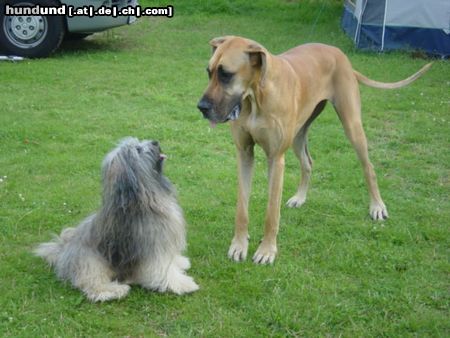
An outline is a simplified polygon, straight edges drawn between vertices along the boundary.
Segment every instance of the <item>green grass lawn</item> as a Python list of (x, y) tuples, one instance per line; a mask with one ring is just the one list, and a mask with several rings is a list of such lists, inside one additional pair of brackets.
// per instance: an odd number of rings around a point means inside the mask
[[(201, 337), (305, 336), (384, 337), (417, 336), (444, 337), (449, 335), (449, 260), (450, 66), (448, 61), (436, 61), (429, 73), (410, 86), (392, 92), (361, 87), (364, 124), (381, 191), (391, 218), (383, 223), (372, 222), (368, 216), (368, 196), (361, 168), (334, 111), (328, 107), (310, 129), (310, 151), (315, 161), (308, 201), (301, 209), (282, 208), (278, 258), (273, 266), (256, 266), (250, 260), (237, 264), (225, 257), (232, 237), (237, 185), (234, 147), (227, 124), (212, 130), (195, 107), (207, 83), (206, 67), (210, 54), (209, 39), (230, 33), (253, 38), (275, 54), (302, 43), (313, 41), (334, 44), (345, 51), (357, 70), (377, 80), (392, 81), (407, 77), (427, 62), (404, 53), (372, 54), (355, 51), (350, 40), (340, 30), (339, 21), (342, 9), (340, 1), (195, 1), (171, 1), (176, 11), (173, 19), (140, 19), (137, 24), (97, 35), (78, 43), (65, 44), (52, 58), (0, 64), (0, 336), (12, 337), (73, 336), (142, 336)], [(59, 281), (43, 261), (29, 253), (33, 247), (67, 226), (74, 226), (100, 205), (100, 164), (105, 154), (124, 136), (158, 139), (169, 156), (165, 172), (177, 188), (188, 224), (188, 253), (192, 263), (191, 274), (201, 286), (201, 291), (184, 297), (153, 293), (134, 287), (127, 299), (101, 304), (90, 304), (78, 291)], [(250, 209), (250, 258), (262, 235), (267, 192), (266, 164), (263, 152), (258, 148)], [(287, 154), (283, 204), (295, 192), (301, 171), (292, 150)]]

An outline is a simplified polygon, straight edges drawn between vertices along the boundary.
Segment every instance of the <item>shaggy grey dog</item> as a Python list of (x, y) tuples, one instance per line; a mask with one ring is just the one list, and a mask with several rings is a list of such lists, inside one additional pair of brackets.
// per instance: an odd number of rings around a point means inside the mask
[(129, 284), (138, 284), (146, 288), (161, 292), (169, 291), (180, 294), (196, 291), (199, 287), (184, 271), (190, 268), (189, 259), (180, 254), (186, 247), (185, 236), (185, 224), (182, 211), (176, 200), (174, 189), (162, 172), (164, 157), (157, 141), (140, 141), (132, 137), (122, 140), (120, 144), (105, 157), (102, 166), (103, 196), (101, 209), (84, 220), (78, 227), (65, 229), (51, 242), (42, 244), (35, 250), (35, 254), (42, 257), (54, 267), (59, 278), (70, 281), (74, 287), (81, 289), (90, 301), (103, 301), (125, 297), (130, 289)]

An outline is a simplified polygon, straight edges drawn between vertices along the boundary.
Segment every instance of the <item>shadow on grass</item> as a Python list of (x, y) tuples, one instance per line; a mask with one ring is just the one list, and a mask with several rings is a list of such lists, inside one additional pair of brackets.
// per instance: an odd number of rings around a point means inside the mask
[(110, 33), (109, 31), (104, 33), (100, 33), (89, 36), (83, 39), (68, 39), (63, 41), (61, 45), (55, 53), (54, 56), (58, 57), (74, 55), (95, 54), (105, 52), (120, 52), (130, 47), (127, 43), (125, 38), (120, 35)]

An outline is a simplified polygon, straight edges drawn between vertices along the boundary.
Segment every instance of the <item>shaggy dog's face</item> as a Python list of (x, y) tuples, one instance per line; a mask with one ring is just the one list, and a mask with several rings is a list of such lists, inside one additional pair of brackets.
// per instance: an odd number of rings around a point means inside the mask
[(147, 162), (150, 167), (158, 173), (162, 175), (163, 163), (166, 157), (162, 152), (158, 141), (144, 141), (136, 145), (135, 148), (137, 152), (137, 155), (142, 162)]
[(135, 138), (130, 137), (125, 139), (112, 151), (107, 155), (103, 163), (103, 174), (104, 196), (105, 198), (121, 199), (121, 205), (127, 205), (146, 200), (149, 191), (164, 190), (170, 190), (170, 184), (167, 179), (163, 176), (163, 163), (166, 157), (161, 151), (159, 142), (150, 140), (139, 141)]
[(126, 138), (121, 142), (119, 146), (109, 153), (106, 157), (103, 163), (103, 171), (107, 178), (108, 177), (117, 176), (120, 172), (127, 171), (131, 171), (136, 175), (149, 174), (153, 176), (162, 174), (164, 160), (166, 157), (162, 152), (158, 141), (146, 140), (140, 142), (134, 138)]

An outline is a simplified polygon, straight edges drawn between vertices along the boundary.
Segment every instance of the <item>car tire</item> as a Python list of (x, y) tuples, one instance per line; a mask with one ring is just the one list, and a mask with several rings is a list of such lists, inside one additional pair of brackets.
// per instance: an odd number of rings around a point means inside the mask
[[(5, 16), (5, 7), (3, 4), (0, 8), (0, 45), (5, 52), (12, 55), (34, 58), (45, 57), (49, 55), (59, 47), (65, 35), (65, 16), (29, 16), (25, 15), (19, 16)], [(12, 6), (33, 6), (37, 5), (49, 7), (60, 6), (59, 2), (55, 0), (14, 0), (6, 2)]]

